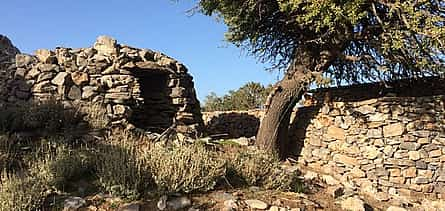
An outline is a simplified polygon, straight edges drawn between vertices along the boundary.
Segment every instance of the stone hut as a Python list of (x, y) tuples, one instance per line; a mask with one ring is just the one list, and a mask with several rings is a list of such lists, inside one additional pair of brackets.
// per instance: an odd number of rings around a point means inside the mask
[(174, 125), (178, 132), (193, 135), (199, 135), (203, 124), (200, 110), (200, 106), (195, 93), (193, 79), (184, 65), (161, 53), (146, 49), (139, 49), (117, 43), (115, 39), (105, 36), (99, 36), (93, 47), (76, 49), (59, 47), (54, 50), (40, 49), (35, 51), (35, 55), (16, 54), (20, 52), (8, 51), (15, 54), (15, 62), (7, 67), (0, 86), (0, 101), (9, 102), (58, 100), (68, 106), (75, 105), (81, 105), (85, 102), (102, 104), (106, 109), (111, 125), (131, 125), (154, 132), (160, 132)]

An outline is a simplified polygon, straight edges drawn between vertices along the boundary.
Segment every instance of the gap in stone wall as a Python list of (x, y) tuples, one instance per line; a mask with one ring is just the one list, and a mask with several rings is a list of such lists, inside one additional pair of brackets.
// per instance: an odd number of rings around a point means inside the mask
[(146, 71), (142, 72), (137, 70), (133, 71), (137, 73), (136, 77), (140, 85), (141, 96), (144, 100), (142, 105), (137, 106), (130, 118), (130, 122), (137, 127), (146, 129), (152, 132), (161, 132), (163, 131), (172, 125), (176, 110), (169, 95), (167, 87), (169, 77), (167, 74), (153, 71)]

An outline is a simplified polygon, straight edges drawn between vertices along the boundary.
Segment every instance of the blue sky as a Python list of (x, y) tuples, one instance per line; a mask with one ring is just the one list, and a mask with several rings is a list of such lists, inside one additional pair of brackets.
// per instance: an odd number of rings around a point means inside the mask
[(214, 91), (220, 96), (229, 90), (237, 88), (249, 81), (254, 81), (266, 84), (275, 82), (279, 76), (277, 72), (273, 73), (265, 71), (266, 64), (257, 63), (256, 59), (248, 56), (239, 49), (224, 41), (225, 24), (217, 22), (214, 18), (204, 16), (197, 14), (190, 17), (185, 12), (196, 4), (194, 0), (181, 0), (177, 1), (167, 0), (71, 0), (23, 0), (19, 1), (3, 1), (0, 16), (0, 33), (8, 36), (23, 53), (31, 53), (35, 50), (41, 48), (53, 49), (58, 46), (69, 47), (91, 47), (98, 35), (109, 35), (117, 39), (121, 43), (141, 48), (147, 48), (163, 52), (185, 64), (193, 75), (198, 96), (202, 101), (209, 92)]

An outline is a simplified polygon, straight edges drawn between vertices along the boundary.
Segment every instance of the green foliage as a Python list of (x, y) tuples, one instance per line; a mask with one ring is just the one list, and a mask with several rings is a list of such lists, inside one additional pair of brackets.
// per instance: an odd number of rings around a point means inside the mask
[(262, 61), (270, 61), (278, 68), (287, 68), (291, 62), (300, 60), (302, 56), (314, 59), (309, 67), (313, 71), (320, 71), (338, 82), (346, 82), (357, 83), (365, 81), (376, 81), (427, 76), (443, 74), (445, 67), (445, 53), (444, 49), (445, 31), (445, 3), (441, 1), (419, 0), (391, 0), (387, 1), (379, 0), (372, 1), (362, 0), (281, 0), (262, 1), (252, 0), (199, 0), (200, 12), (206, 15), (215, 15), (223, 19), (228, 28), (226, 35), (227, 40), (248, 50)]
[(240, 110), (246, 110), (260, 108), (262, 107), (270, 91), (271, 86), (265, 87), (259, 83), (252, 82), (248, 82), (237, 90), (232, 90), (227, 94), (223, 96), (219, 97), (213, 92), (208, 95), (205, 100), (203, 108), (204, 111), (217, 111)]

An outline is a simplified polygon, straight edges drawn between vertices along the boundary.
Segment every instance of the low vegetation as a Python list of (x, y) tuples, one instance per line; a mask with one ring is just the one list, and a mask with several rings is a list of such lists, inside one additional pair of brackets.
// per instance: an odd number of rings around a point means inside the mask
[[(205, 192), (222, 186), (239, 187), (254, 185), (272, 189), (287, 190), (296, 190), (296, 177), (280, 168), (279, 160), (267, 156), (261, 152), (222, 152), (201, 142), (174, 147), (148, 142), (144, 137), (121, 129), (107, 130), (100, 141), (89, 138), (88, 130), (104, 129), (105, 125), (100, 122), (100, 107), (95, 107), (96, 123), (87, 123), (92, 116), (79, 109), (66, 111), (57, 104), (47, 104), (44, 111), (54, 115), (44, 115), (37, 109), (30, 112), (17, 108), (23, 112), (14, 111), (8, 115), (0, 116), (1, 127), (0, 146), (0, 162), (2, 170), (0, 189), (0, 210), (40, 210), (49, 196), (79, 194), (72, 186), (80, 181), (86, 181), (92, 189), (89, 193), (107, 193), (130, 200), (173, 193), (182, 193)], [(78, 125), (84, 125), (82, 134), (66, 130), (80, 130)], [(42, 124), (22, 122), (31, 119), (35, 119)], [(9, 126), (7, 119), (14, 119), (14, 126)], [(40, 132), (27, 136), (22, 133), (32, 133), (36, 130)], [(50, 123), (60, 117), (61, 122)], [(37, 108), (44, 105), (31, 105)]]

